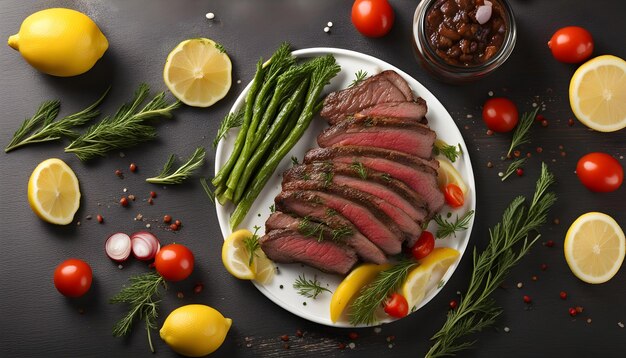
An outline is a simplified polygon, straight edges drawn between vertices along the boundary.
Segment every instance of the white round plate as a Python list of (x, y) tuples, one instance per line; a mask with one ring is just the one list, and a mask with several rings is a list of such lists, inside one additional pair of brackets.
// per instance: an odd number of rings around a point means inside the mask
[[(451, 211), (453, 219), (469, 210), (475, 210), (476, 199), (474, 177), (469, 156), (462, 136), (451, 116), (433, 94), (417, 81), (399, 69), (383, 61), (368, 55), (348, 50), (332, 48), (310, 48), (292, 52), (299, 60), (329, 54), (333, 54), (342, 71), (325, 87), (323, 95), (348, 87), (355, 77), (355, 73), (360, 70), (366, 71), (370, 75), (376, 74), (384, 70), (394, 70), (408, 82), (415, 94), (426, 100), (428, 107), (427, 121), (439, 138), (450, 144), (460, 143), (464, 154), (454, 164), (469, 187), (464, 206), (454, 210), (444, 206), (442, 213), (446, 214)], [(329, 312), (331, 293), (323, 292), (315, 299), (304, 298), (292, 286), (299, 275), (305, 275), (307, 279), (316, 278), (321, 284), (332, 292), (344, 277), (325, 273), (301, 264), (278, 264), (278, 273), (270, 283), (263, 285), (253, 282), (260, 292), (283, 308), (305, 319), (325, 325), (343, 327), (352, 327), (346, 317), (336, 323), (331, 322)], [(275, 196), (281, 191), (282, 173), (292, 166), (292, 155), (301, 161), (308, 150), (317, 147), (316, 138), (321, 131), (328, 126), (325, 120), (317, 116), (300, 140), (281, 162), (276, 171), (256, 200), (244, 221), (238, 226), (252, 231), (254, 226), (260, 226), (258, 234), (263, 236), (266, 219), (270, 216)], [(232, 129), (219, 144), (216, 152), (215, 167), (216, 173), (227, 160), (232, 150), (237, 131)], [(468, 243), (473, 223), (473, 217), (467, 230), (457, 233), (455, 237), (437, 240), (435, 245), (455, 248), (463, 255)], [(231, 234), (229, 218), (235, 207), (230, 203), (224, 206), (216, 203), (218, 221), (224, 238)], [(454, 272), (461, 257), (451, 266), (437, 286), (430, 290), (414, 312), (428, 303), (439, 291)], [(250, 87), (250, 83), (241, 93), (231, 108), (232, 113), (244, 105), (245, 97)], [(385, 318), (380, 323), (390, 323), (393, 319)], [(430, 230), (436, 230), (436, 224), (431, 222)]]

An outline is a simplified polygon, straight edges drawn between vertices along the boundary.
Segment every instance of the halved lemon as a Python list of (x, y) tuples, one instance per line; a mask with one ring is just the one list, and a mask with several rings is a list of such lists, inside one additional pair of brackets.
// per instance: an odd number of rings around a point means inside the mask
[(61, 160), (56, 158), (50, 158), (40, 163), (34, 170), (29, 178), (28, 187), (28, 201), (33, 211), (42, 219), (50, 223), (61, 225), (66, 225), (72, 222), (73, 218), (79, 207), (81, 197), (78, 180), (75, 174), (69, 166)]
[(616, 131), (626, 127), (626, 61), (618, 57), (610, 55), (604, 55), (595, 58), (581, 65), (571, 78), (569, 90), (570, 105), (575, 115), (583, 124), (597, 131), (608, 132)]
[(337, 322), (347, 306), (355, 297), (363, 287), (373, 281), (380, 272), (391, 267), (391, 264), (384, 264), (380, 265), (374, 264), (362, 264), (350, 272), (339, 285), (332, 295), (330, 306), (330, 318), (333, 323)]
[(459, 186), (464, 194), (467, 194), (468, 188), (459, 172), (457, 170), (448, 160), (440, 157), (436, 158), (439, 162), (438, 177), (437, 176), (438, 184), (440, 188), (444, 187), (448, 184), (455, 184)]
[(420, 261), (420, 265), (411, 271), (402, 287), (402, 294), (406, 299), (410, 309), (414, 309), (424, 298), (426, 294), (439, 285), (440, 281), (447, 271), (450, 266), (455, 263), (460, 254), (457, 250), (451, 248), (443, 247), (441, 248), (435, 248), (430, 254)]
[(623, 262), (626, 252), (626, 242), (624, 233), (617, 222), (611, 216), (598, 212), (589, 212), (581, 216), (573, 222), (568, 231), (564, 243), (564, 252), (566, 260), (572, 272), (580, 279), (585, 282), (595, 284), (603, 283), (609, 280), (617, 273)]
[(224, 267), (234, 276), (240, 279), (253, 280), (256, 276), (256, 270), (257, 260), (252, 260), (252, 264), (249, 266), (250, 258), (250, 254), (244, 242), (244, 240), (253, 236), (251, 232), (245, 229), (241, 229), (232, 233), (223, 243), (222, 252), (222, 259)]
[(230, 88), (232, 80), (232, 65), (228, 56), (219, 45), (210, 39), (198, 38), (183, 41), (171, 51), (167, 58), (164, 68), (163, 75), (165, 83), (173, 95), (188, 105), (198, 107), (208, 107), (224, 97)]

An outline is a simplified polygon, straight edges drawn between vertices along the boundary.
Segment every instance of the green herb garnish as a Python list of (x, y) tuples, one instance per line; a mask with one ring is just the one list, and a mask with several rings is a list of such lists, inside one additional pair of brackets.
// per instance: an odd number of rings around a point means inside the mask
[(174, 184), (180, 184), (190, 176), (202, 165), (206, 153), (204, 148), (198, 147), (192, 155), (182, 166), (175, 170), (172, 169), (175, 159), (175, 154), (171, 155), (158, 176), (145, 179), (147, 182), (155, 184), (165, 184), (169, 185)]
[(225, 48), (223, 47), (224, 46), (218, 43), (216, 41), (214, 47), (221, 53), (225, 53)]
[(243, 242), (245, 247), (249, 254), (249, 261), (248, 265), (251, 266), (256, 255), (257, 257), (256, 252), (260, 247), (259, 238), (257, 234), (257, 233), (260, 228), (259, 226), (254, 226), (255, 231), (254, 232), (252, 236), (243, 239)]
[(215, 204), (215, 195), (213, 191), (210, 187), (208, 183), (206, 178), (202, 177), (204, 178), (200, 178), (200, 182), (207, 196), (212, 203)]
[(530, 138), (530, 133), (529, 131), (536, 117), (540, 107), (539, 105), (536, 109), (531, 112), (527, 112), (523, 114), (513, 134), (511, 144), (507, 153), (507, 157), (509, 157), (515, 148), (522, 144), (529, 142)]
[(453, 234), (456, 238), (456, 232), (459, 231), (466, 230), (472, 217), (474, 213), (474, 210), (470, 210), (463, 215), (460, 219), (457, 213), (456, 220), (452, 222), (445, 219), (438, 213), (434, 218), (435, 221), (439, 226), (436, 233), (436, 237), (439, 239), (445, 238)]
[(436, 140), (434, 147), (434, 151), (436, 155), (440, 154), (448, 158), (451, 162), (455, 162), (459, 156), (463, 154), (463, 152), (460, 143), (456, 145), (450, 145), (445, 142), (441, 140)]
[(367, 168), (360, 162), (354, 161), (350, 166), (350, 167), (360, 178), (364, 180), (367, 179), (368, 173)]
[(320, 294), (325, 291), (331, 293), (333, 293), (330, 290), (321, 286), (315, 275), (313, 280), (307, 280), (304, 274), (301, 274), (296, 280), (293, 285), (293, 288), (297, 290), (299, 294), (305, 297), (315, 299)]
[(238, 111), (227, 114), (222, 121), (219, 128), (215, 138), (213, 142), (213, 147), (216, 148), (220, 140), (224, 138), (230, 129), (239, 127), (243, 124), (244, 113), (243, 109), (238, 110)]
[(348, 87), (353, 87), (357, 85), (361, 82), (368, 77), (368, 72), (367, 72), (363, 70), (360, 70), (355, 73), (355, 78), (352, 82)]
[(506, 171), (503, 175), (501, 179), (501, 181), (505, 181), (509, 176), (516, 172), (516, 170), (522, 168), (526, 162), (526, 158), (518, 158), (511, 162)]

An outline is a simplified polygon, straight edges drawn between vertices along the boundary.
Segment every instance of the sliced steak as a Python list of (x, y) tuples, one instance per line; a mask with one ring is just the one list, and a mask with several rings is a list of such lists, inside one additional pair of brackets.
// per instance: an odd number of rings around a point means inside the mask
[(344, 275), (350, 271), (357, 261), (357, 257), (355, 252), (347, 246), (334, 243), (335, 242), (325, 240), (319, 241), (313, 238), (305, 236), (296, 231), (287, 229), (278, 229), (269, 231), (259, 241), (261, 248), (270, 259), (276, 262), (285, 263), (290, 263), (299, 262), (319, 269), (326, 272), (335, 273)]
[(402, 181), (424, 198), (428, 205), (429, 210), (434, 213), (440, 210), (444, 203), (444, 197), (437, 184), (437, 172), (430, 163), (439, 163), (435, 160), (429, 161), (399, 152), (385, 149), (351, 146), (343, 147), (319, 148), (310, 150), (304, 157), (304, 164), (316, 162), (332, 161), (341, 163), (362, 165), (368, 169), (388, 174), (392, 177)]
[(383, 251), (388, 254), (395, 255), (401, 251), (402, 237), (397, 232), (398, 230), (394, 223), (389, 219), (384, 223), (368, 209), (351, 201), (338, 196), (322, 192), (309, 190), (287, 191), (283, 191), (276, 197), (275, 201), (278, 209), (279, 207), (282, 212), (284, 207), (288, 205), (284, 202), (297, 201), (323, 206), (325, 211), (329, 209), (341, 215), (351, 222), (360, 232)]
[(410, 119), (423, 123), (427, 122), (425, 116), (427, 112), (427, 106), (425, 101), (421, 98), (417, 98), (416, 101), (388, 102), (384, 103), (379, 103), (363, 109), (354, 116), (388, 117)]
[(388, 80), (396, 86), (404, 95), (407, 101), (414, 101), (414, 95), (408, 83), (396, 72), (392, 70), (385, 70), (379, 74), (383, 76)]
[[(279, 209), (288, 211), (301, 217), (295, 217), (280, 211), (276, 211), (269, 217), (265, 223), (265, 233), (275, 229), (284, 229), (297, 230), (302, 234), (318, 233), (321, 231), (323, 235), (328, 235), (328, 229), (330, 231), (331, 240), (339, 240), (343, 243), (351, 247), (363, 261), (379, 264), (387, 262), (387, 256), (381, 250), (358, 231), (350, 222), (340, 215), (330, 215), (325, 208), (319, 205), (301, 205), (297, 202), (287, 202), (287, 204)], [(322, 225), (312, 230), (307, 230), (307, 225), (302, 222), (312, 222), (312, 225)], [(340, 237), (337, 237), (337, 232), (341, 232)]]
[(328, 94), (324, 100), (324, 104), (320, 114), (323, 118), (327, 119), (329, 123), (333, 124), (344, 118), (347, 115), (351, 115), (358, 112), (363, 109), (379, 103), (408, 101), (405, 95), (395, 84), (391, 82), (382, 74), (378, 74), (362, 81), (356, 86)]
[(394, 150), (428, 159), (432, 157), (433, 146), (437, 135), (427, 126), (413, 120), (407, 119), (376, 117), (350, 117), (326, 129), (316, 138), (320, 147), (343, 146), (357, 146), (374, 147)]
[(283, 183), (283, 190), (288, 191), (307, 190), (324, 192), (338, 196), (366, 208), (382, 222), (386, 224), (393, 233), (405, 239), (412, 240), (417, 239), (421, 233), (421, 226), (399, 208), (375, 196), (359, 190), (345, 186), (340, 186), (330, 182), (311, 180), (302, 180)]
[(388, 175), (382, 174), (380, 172), (370, 171), (366, 179), (360, 178), (358, 170), (350, 165), (343, 163), (322, 162), (305, 165), (296, 165), (286, 171), (283, 175), (283, 183), (291, 181), (304, 180), (329, 181), (329, 177), (335, 185), (339, 185), (346, 186), (374, 195), (401, 209), (415, 221), (421, 223), (425, 221), (429, 218), (429, 214), (426, 202), (412, 189), (402, 182)]

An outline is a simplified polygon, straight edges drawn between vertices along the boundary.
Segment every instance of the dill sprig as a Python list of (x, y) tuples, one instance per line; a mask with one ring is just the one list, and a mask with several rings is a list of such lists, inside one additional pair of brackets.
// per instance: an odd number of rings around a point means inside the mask
[(291, 159), (292, 165), (295, 166), (300, 164), (299, 161), (299, 160), (296, 156), (292, 156)]
[(439, 226), (436, 233), (436, 237), (439, 239), (445, 238), (453, 234), (456, 238), (456, 232), (459, 231), (466, 230), (473, 215), (475, 210), (470, 210), (459, 218), (458, 213), (455, 221), (449, 221), (445, 219), (438, 213), (434, 218), (435, 221)]
[(158, 176), (145, 179), (147, 182), (155, 184), (165, 184), (169, 185), (181, 183), (194, 173), (203, 163), (206, 152), (203, 147), (198, 147), (188, 160), (181, 166), (177, 169), (173, 171), (173, 166), (175, 159), (175, 154), (170, 155), (161, 172)]
[(203, 188), (207, 196), (212, 203), (215, 204), (215, 195), (213, 191), (210, 187), (208, 183), (206, 178), (202, 177), (200, 180), (201, 185)]
[(367, 168), (361, 162), (355, 161), (350, 166), (350, 167), (360, 178), (364, 180), (367, 179), (368, 173)]
[(213, 147), (216, 148), (221, 139), (225, 137), (227, 133), (230, 129), (240, 127), (243, 123), (244, 116), (245, 110), (244, 112), (243, 108), (235, 112), (232, 112), (226, 115), (222, 121), (218, 130), (215, 138), (213, 142)]
[(297, 290), (299, 294), (305, 297), (315, 299), (320, 294), (325, 291), (331, 293), (332, 293), (329, 289), (322, 287), (315, 275), (313, 280), (307, 280), (305, 274), (301, 274), (296, 280), (293, 285), (293, 288)]
[(434, 149), (435, 155), (441, 154), (447, 158), (452, 162), (455, 162), (459, 156), (463, 154), (463, 152), (460, 143), (456, 145), (450, 145), (445, 142), (441, 140), (437, 139), (435, 142)]
[(106, 152), (116, 149), (127, 148), (152, 139), (156, 138), (156, 130), (154, 126), (146, 123), (148, 119), (159, 117), (171, 117), (171, 112), (180, 105), (179, 101), (172, 103), (166, 102), (164, 91), (158, 94), (143, 107), (140, 106), (146, 99), (149, 94), (149, 88), (146, 84), (142, 84), (135, 93), (134, 98), (131, 102), (124, 105), (112, 116), (106, 118), (92, 126), (88, 130), (73, 141), (65, 148), (65, 152), (74, 153), (82, 162), (98, 156), (105, 156)]
[(216, 41), (214, 45), (217, 50), (221, 53), (225, 53), (225, 48), (223, 47), (224, 46), (218, 43)]
[(357, 85), (361, 82), (368, 77), (368, 72), (363, 70), (360, 70), (355, 73), (355, 78), (352, 82), (348, 87), (353, 87)]
[(336, 228), (330, 228), (326, 227), (324, 223), (311, 222), (309, 217), (305, 215), (300, 221), (298, 225), (298, 232), (304, 236), (316, 238), (317, 242), (321, 242), (328, 237), (332, 241), (338, 243), (347, 236), (352, 235), (352, 230), (349, 226), (344, 226)]
[(160, 301), (160, 286), (165, 287), (165, 281), (159, 274), (152, 272), (144, 274), (129, 277), (130, 285), (125, 287), (117, 294), (110, 299), (109, 303), (126, 303), (130, 304), (130, 308), (127, 314), (114, 325), (113, 330), (113, 336), (118, 337), (125, 336), (130, 333), (133, 323), (136, 319), (144, 319), (150, 348), (154, 354), (154, 348), (152, 343), (150, 331), (157, 328), (156, 324), (156, 320), (158, 316), (158, 305)]
[(376, 323), (376, 312), (384, 303), (390, 293), (397, 290), (406, 279), (409, 271), (418, 264), (416, 261), (407, 260), (399, 263), (386, 270), (381, 271), (372, 282), (360, 291), (357, 297), (351, 305), (350, 322), (353, 325), (365, 324), (370, 325)]
[(502, 219), (490, 232), (490, 240), (486, 248), (480, 253), (474, 247), (473, 258), (473, 270), (469, 285), (457, 308), (448, 312), (446, 321), (442, 327), (431, 339), (434, 343), (425, 356), (429, 358), (449, 356), (472, 346), (474, 342), (465, 340), (466, 336), (479, 331), (486, 327), (493, 325), (502, 311), (496, 304), (491, 295), (503, 282), (510, 269), (518, 263), (529, 251), (541, 235), (537, 234), (533, 239), (530, 235), (545, 223), (548, 211), (556, 200), (555, 194), (547, 191), (550, 185), (555, 181), (544, 162), (541, 170), (541, 174), (537, 182), (535, 192), (529, 206), (525, 205), (526, 199), (521, 196), (516, 197), (504, 212)]
[(539, 105), (536, 109), (531, 112), (527, 112), (523, 114), (513, 134), (511, 144), (507, 153), (507, 157), (510, 156), (514, 149), (520, 145), (529, 142), (530, 138), (530, 133), (529, 131), (536, 117), (540, 107)]
[(255, 257), (257, 256), (256, 251), (260, 248), (259, 237), (257, 233), (260, 228), (259, 226), (254, 226), (255, 231), (254, 232), (252, 236), (243, 239), (243, 242), (245, 247), (249, 254), (249, 261), (248, 266), (251, 266)]
[[(24, 121), (20, 127), (15, 133), (13, 138), (5, 149), (5, 153), (11, 151), (25, 145), (57, 140), (63, 137), (74, 139), (80, 136), (73, 129), (86, 123), (99, 115), (99, 110), (96, 109), (100, 104), (108, 93), (110, 89), (110, 86), (99, 99), (94, 103), (81, 111), (67, 116), (57, 121), (54, 121), (60, 109), (60, 101), (47, 101), (42, 103), (33, 117)], [(35, 130), (38, 126), (39, 129)], [(27, 137), (31, 132), (32, 134)]]
[(520, 158), (516, 159), (512, 162), (511, 162), (501, 179), (501, 181), (505, 181), (509, 176), (516, 172), (516, 170), (522, 168), (526, 162), (526, 158), (524, 157), (525, 158)]

